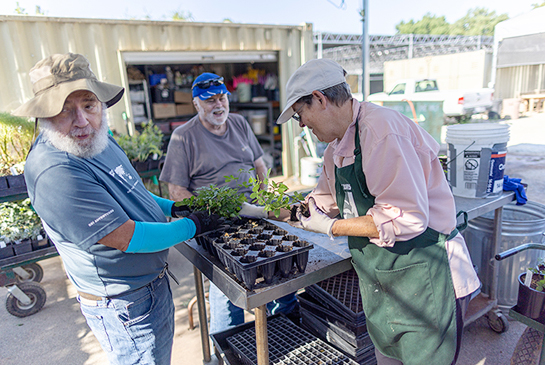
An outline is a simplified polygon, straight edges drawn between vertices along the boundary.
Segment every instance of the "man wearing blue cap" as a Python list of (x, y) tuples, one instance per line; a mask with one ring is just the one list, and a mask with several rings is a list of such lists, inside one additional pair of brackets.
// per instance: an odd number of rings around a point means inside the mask
[[(192, 197), (196, 189), (213, 184), (220, 187), (227, 186), (239, 190), (250, 201), (251, 188), (240, 187), (241, 183), (256, 175), (263, 179), (267, 169), (263, 159), (263, 151), (249, 124), (241, 115), (229, 113), (229, 92), (224, 83), (224, 78), (212, 73), (203, 73), (194, 80), (192, 87), (193, 102), (198, 114), (172, 133), (167, 152), (165, 163), (159, 179), (168, 183), (170, 198), (177, 201)], [(211, 283), (209, 295), (210, 307), (210, 333), (217, 332), (245, 322), (242, 308), (235, 307), (218, 288)], [(269, 310), (274, 313), (281, 311), (285, 313), (289, 312), (298, 305), (293, 294), (268, 304)], [(257, 218), (268, 218), (268, 213), (259, 207), (245, 202), (239, 215)], [(237, 176), (237, 181), (225, 182), (225, 176)]]

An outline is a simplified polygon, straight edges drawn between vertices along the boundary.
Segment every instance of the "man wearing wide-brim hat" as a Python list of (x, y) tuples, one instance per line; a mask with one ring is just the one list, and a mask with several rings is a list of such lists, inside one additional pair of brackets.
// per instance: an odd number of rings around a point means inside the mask
[[(68, 53), (52, 55), (38, 62), (29, 73), (35, 96), (12, 113), (16, 115), (38, 118), (41, 132), (33, 145), (25, 166), (25, 178), (31, 203), (42, 220), (44, 228), (60, 254), (69, 278), (77, 290), (82, 313), (112, 364), (170, 364), (170, 360), (174, 329), (174, 307), (167, 277), (168, 267), (166, 260), (169, 247), (218, 226), (217, 218), (200, 212), (191, 213), (179, 211), (172, 201), (158, 197), (148, 192), (123, 151), (108, 133), (106, 109), (121, 100), (124, 88), (99, 81), (91, 70), (87, 60), (83, 55)], [(168, 223), (165, 216), (183, 216), (189, 217)]]
[(289, 79), (287, 85), (287, 105), (276, 123), (283, 123), (292, 118), (302, 127), (308, 126), (320, 141), (330, 143), (324, 153), (323, 171), (315, 188), (308, 198), (310, 217), (304, 217), (300, 210), (297, 215), (304, 229), (336, 236), (347, 236), (353, 264), (358, 276), (368, 332), (374, 344), (378, 364), (437, 364), (454, 364), (460, 348), (464, 312), (472, 293), (479, 289), (479, 282), (463, 238), (456, 228), (456, 215), (454, 199), (438, 158), (439, 145), (423, 128), (396, 111), (354, 99), (345, 78), (346, 73), (339, 64), (326, 58), (306, 62)]

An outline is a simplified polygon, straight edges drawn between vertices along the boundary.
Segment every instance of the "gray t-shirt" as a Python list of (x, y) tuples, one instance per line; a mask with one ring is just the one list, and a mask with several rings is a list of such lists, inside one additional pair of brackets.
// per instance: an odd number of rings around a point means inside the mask
[[(248, 173), (239, 173), (240, 169), (248, 171), (254, 167), (254, 161), (263, 155), (263, 151), (251, 129), (248, 122), (240, 115), (230, 113), (226, 122), (228, 127), (226, 133), (221, 136), (216, 135), (207, 130), (201, 123), (197, 115), (185, 124), (175, 129), (171, 136), (167, 152), (165, 163), (160, 176), (160, 180), (186, 188), (193, 193), (197, 188), (214, 184), (219, 187), (227, 186), (237, 189), (250, 200), (251, 188), (243, 188), (238, 185), (243, 182), (247, 182), (250, 177), (255, 177), (255, 170)], [(237, 181), (225, 183), (225, 176), (231, 176), (239, 177)]]
[(55, 244), (70, 279), (80, 291), (99, 296), (112, 296), (147, 285), (159, 275), (166, 261), (168, 250), (146, 254), (131, 254), (96, 243), (101, 239), (130, 219), (143, 222), (166, 222), (166, 217), (145, 187), (123, 151), (111, 136), (105, 150), (94, 158), (83, 159), (55, 148), (40, 135), (36, 141), (25, 165), (25, 178), (31, 203), (42, 220), (47, 233)]

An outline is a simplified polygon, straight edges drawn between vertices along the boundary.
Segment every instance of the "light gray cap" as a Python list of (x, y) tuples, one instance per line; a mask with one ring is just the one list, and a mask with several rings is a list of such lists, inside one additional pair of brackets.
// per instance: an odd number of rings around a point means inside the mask
[(287, 122), (295, 112), (292, 107), (300, 98), (311, 94), (316, 90), (320, 91), (342, 83), (346, 81), (344, 74), (344, 69), (337, 63), (328, 59), (314, 59), (308, 61), (297, 69), (295, 73), (290, 78), (287, 83), (286, 89), (287, 95), (287, 105), (275, 123), (280, 124)]

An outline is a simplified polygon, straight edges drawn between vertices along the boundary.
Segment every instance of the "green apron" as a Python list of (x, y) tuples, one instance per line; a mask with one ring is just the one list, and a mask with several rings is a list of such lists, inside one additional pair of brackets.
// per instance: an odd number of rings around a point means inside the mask
[[(348, 243), (352, 257), (352, 263), (358, 275), (368, 332), (374, 344), (383, 355), (402, 361), (405, 365), (442, 364), (451, 364), (454, 358), (456, 347), (456, 312), (455, 295), (445, 245), (445, 241), (459, 233), (456, 229), (448, 236), (428, 228), (422, 234), (408, 241), (397, 241), (394, 247), (382, 248), (370, 243), (368, 237), (348, 237)], [(362, 168), (362, 160), (358, 127), (356, 121), (355, 151), (355, 164), (335, 169), (337, 204), (343, 218), (348, 218), (365, 215), (374, 204), (375, 197), (370, 194)]]

